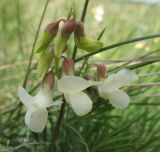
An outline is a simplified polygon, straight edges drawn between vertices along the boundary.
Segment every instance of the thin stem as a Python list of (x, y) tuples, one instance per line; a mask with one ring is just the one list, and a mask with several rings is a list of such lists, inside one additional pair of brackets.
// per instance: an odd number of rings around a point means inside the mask
[(80, 21), (81, 20), (83, 22), (84, 22), (86, 15), (87, 10), (89, 2), (89, 0), (85, 0), (85, 2), (82, 13)]
[(98, 37), (97, 40), (100, 40), (106, 30), (106, 26), (101, 32)]
[(94, 55), (108, 50), (121, 46), (132, 43), (145, 40), (150, 39), (151, 39), (155, 38), (160, 37), (160, 34), (153, 34), (155, 35), (150, 35), (142, 37), (136, 38), (129, 40), (124, 41), (113, 44), (100, 49), (99, 50), (85, 55), (76, 59), (75, 62), (77, 62), (83, 60), (83, 59)]
[[(56, 124), (52, 135), (51, 144), (52, 142), (51, 148), (51, 152), (56, 152), (57, 147), (56, 143), (57, 145), (58, 136), (59, 138), (59, 133), (63, 117), (65, 107), (66, 103), (65, 99), (64, 101), (63, 99), (63, 103), (62, 103), (58, 118), (57, 119)], [(83, 22), (85, 18), (87, 10), (87, 8), (89, 0), (86, 0), (84, 5), (81, 17), (81, 21)], [(77, 49), (76, 45), (75, 44), (73, 52), (72, 59), (75, 60)]]
[[(85, 2), (82, 13), (80, 21), (81, 20), (83, 22), (84, 22), (87, 10), (89, 2), (89, 0), (85, 0)], [(77, 48), (75, 44), (74, 46), (74, 50), (73, 51), (72, 58), (74, 61), (76, 56), (77, 50)]]
[(136, 64), (125, 67), (132, 70), (134, 69), (148, 65), (156, 62), (159, 62), (160, 60), (155, 60), (151, 61), (148, 61), (141, 63)]
[(30, 56), (28, 65), (27, 70), (27, 72), (24, 79), (23, 86), (25, 88), (27, 84), (28, 78), (30, 74), (31, 71), (30, 70), (32, 62), (34, 51), (35, 47), (39, 34), (40, 29), (42, 24), (42, 22), (44, 18), (45, 13), (49, 2), (49, 0), (47, 0), (45, 4), (45, 6), (40, 20), (37, 31), (35, 37), (32, 48)]
[(58, 118), (57, 117), (56, 125), (53, 132), (51, 142), (51, 152), (56, 152), (57, 146), (57, 140), (59, 136), (59, 132), (63, 117), (65, 107), (66, 103), (64, 99), (63, 102), (64, 103), (62, 103)]
[(136, 103), (130, 103), (130, 106), (160, 106), (160, 103), (145, 103), (139, 102), (141, 103), (137, 102), (134, 102)]
[(85, 66), (88, 60), (87, 58), (86, 61), (85, 59), (80, 69), (77, 74), (78, 75), (80, 75), (82, 70)]
[[(108, 71), (108, 72), (119, 71), (117, 70), (124, 68), (127, 64), (127, 67), (130, 62), (126, 62), (128, 63), (125, 63), (119, 66), (114, 68), (114, 69)], [(138, 59), (145, 59), (146, 57), (159, 51), (160, 49), (159, 48), (151, 52), (137, 58)]]
[(19, 43), (19, 49), (22, 53), (23, 52), (23, 48), (22, 41), (23, 43), (22, 36), (22, 28), (21, 21), (20, 10), (21, 12), (20, 8), (20, 4), (19, 0), (16, 0), (16, 8), (17, 10), (16, 15), (17, 19), (17, 23), (18, 27), (17, 25), (18, 29), (16, 30), (18, 30), (17, 34)]

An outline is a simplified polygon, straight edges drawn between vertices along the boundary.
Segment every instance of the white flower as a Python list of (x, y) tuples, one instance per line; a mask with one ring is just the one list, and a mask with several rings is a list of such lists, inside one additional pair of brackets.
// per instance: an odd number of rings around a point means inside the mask
[(127, 69), (122, 69), (124, 70), (120, 70), (118, 73), (110, 75), (107, 79), (105, 79), (103, 83), (99, 85), (98, 86), (99, 95), (103, 98), (106, 99), (108, 99), (113, 106), (119, 109), (122, 109), (128, 106), (129, 104), (130, 99), (128, 95), (123, 91), (118, 88), (120, 88), (131, 83), (132, 82), (138, 79), (137, 75), (134, 72)]
[(25, 122), (28, 127), (34, 132), (42, 132), (44, 129), (47, 121), (48, 115), (47, 107), (51, 106), (52, 105), (57, 105), (57, 103), (52, 104), (52, 96), (50, 91), (47, 90), (49, 89), (40, 89), (40, 90), (37, 94), (37, 95), (33, 97), (29, 95), (25, 89), (21, 86), (19, 86), (18, 91), (18, 95), (21, 101), (27, 108), (28, 109), (25, 116)]
[(78, 116), (82, 116), (87, 114), (87, 113), (91, 111), (92, 107), (92, 103), (91, 99), (87, 96), (88, 95), (82, 92), (82, 91), (91, 86), (100, 84), (94, 81), (88, 81), (80, 77), (76, 76), (64, 76), (59, 80), (58, 80), (57, 84), (59, 91), (64, 93), (64, 95), (66, 102), (70, 104), (74, 111)]

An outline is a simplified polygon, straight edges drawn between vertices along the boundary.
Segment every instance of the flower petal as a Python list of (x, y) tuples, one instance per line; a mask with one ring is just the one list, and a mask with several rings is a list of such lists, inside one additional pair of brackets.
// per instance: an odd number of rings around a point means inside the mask
[(78, 92), (80, 93), (68, 94), (67, 97), (65, 96), (66, 101), (70, 104), (74, 111), (78, 116), (83, 116), (90, 112), (92, 108), (92, 102), (90, 98), (84, 93), (82, 92)]
[(33, 104), (33, 97), (29, 95), (27, 91), (21, 86), (19, 86), (18, 91), (18, 95), (22, 103), (28, 108), (32, 106)]
[(117, 77), (121, 80), (120, 88), (121, 87), (125, 85), (127, 85), (133, 82), (134, 81), (138, 80), (138, 77), (134, 71), (127, 69), (123, 69), (121, 70), (117, 73)]
[(32, 107), (33, 108), (29, 108), (25, 116), (25, 122), (28, 127), (34, 132), (42, 132), (44, 129), (47, 121), (48, 113), (47, 109), (43, 108), (44, 109), (40, 108), (36, 108)]
[(99, 91), (99, 96), (103, 98), (108, 100), (108, 92), (103, 91)]
[(54, 106), (59, 106), (63, 103), (62, 100), (59, 100), (55, 101), (47, 105), (47, 107)]
[(59, 91), (66, 93), (71, 93), (80, 92), (85, 89), (91, 86), (99, 84), (99, 82), (92, 81), (88, 81), (80, 77), (76, 76), (64, 76), (59, 80), (58, 80), (57, 84)]
[(49, 106), (52, 102), (52, 97), (48, 91), (48, 93), (43, 91), (42, 89), (41, 89), (34, 98), (34, 103), (36, 103), (36, 105), (42, 108), (44, 108), (48, 107), (48, 104)]
[(119, 109), (123, 109), (127, 107), (129, 104), (130, 99), (128, 95), (123, 91), (119, 89), (116, 90), (111, 92), (108, 92), (107, 94), (108, 98), (111, 104), (115, 107)]
[(64, 96), (65, 99), (68, 104), (70, 104), (70, 94), (69, 93), (65, 93)]
[(103, 84), (98, 86), (98, 90), (101, 92), (102, 91), (112, 91), (118, 89), (123, 86), (127, 85), (134, 81), (138, 79), (138, 77), (135, 72), (132, 71), (127, 69), (124, 69), (120, 70), (117, 74), (113, 74), (108, 77), (104, 82)]

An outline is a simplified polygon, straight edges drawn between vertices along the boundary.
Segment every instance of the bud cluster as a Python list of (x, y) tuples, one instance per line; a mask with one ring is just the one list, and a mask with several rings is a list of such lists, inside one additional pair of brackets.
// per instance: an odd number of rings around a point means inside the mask
[[(61, 19), (51, 23), (47, 25), (44, 31), (44, 33), (38, 44), (36, 51), (35, 51), (39, 59), (38, 60), (38, 64), (37, 71), (39, 79), (42, 79), (48, 71), (53, 61), (54, 66), (56, 70), (56, 75), (59, 76), (58, 71), (59, 68), (60, 70), (59, 64), (63, 53), (65, 53), (68, 49), (67, 44), (68, 46), (68, 42), (73, 32), (74, 34), (74, 40), (77, 47), (86, 51), (92, 52), (97, 50), (101, 48), (103, 44), (100, 42), (86, 36), (83, 22), (79, 21), (76, 21), (74, 15), (67, 20)], [(69, 75), (74, 74), (73, 62), (67, 58), (64, 58), (64, 62), (62, 66), (62, 75), (66, 74)]]

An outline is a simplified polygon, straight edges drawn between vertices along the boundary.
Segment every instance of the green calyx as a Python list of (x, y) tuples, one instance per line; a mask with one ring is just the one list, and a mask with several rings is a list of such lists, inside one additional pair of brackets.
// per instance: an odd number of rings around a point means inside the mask
[(54, 53), (57, 58), (60, 58), (62, 53), (66, 47), (67, 43), (67, 39), (63, 38), (60, 34), (61, 33), (59, 33), (56, 38), (55, 40), (54, 47)]
[(39, 44), (36, 50), (36, 53), (39, 53), (47, 49), (53, 40), (56, 36), (58, 31), (59, 26), (59, 22), (62, 20), (59, 20), (59, 21), (48, 24), (45, 29), (44, 34), (41, 39), (40, 38)]
[(47, 50), (47, 51), (40, 53), (39, 60), (38, 60), (37, 75), (39, 79), (43, 79), (44, 76), (48, 71), (50, 67), (52, 61), (54, 57), (54, 56), (53, 52)]
[(52, 41), (54, 37), (51, 33), (47, 32), (45, 32), (41, 39), (40, 38), (39, 44), (36, 50), (36, 53), (39, 53), (43, 51), (48, 48), (49, 45)]
[(77, 47), (84, 50), (88, 52), (93, 52), (98, 50), (103, 47), (103, 43), (101, 42), (85, 36), (83, 37), (78, 37), (80, 38), (75, 37), (75, 42)]

